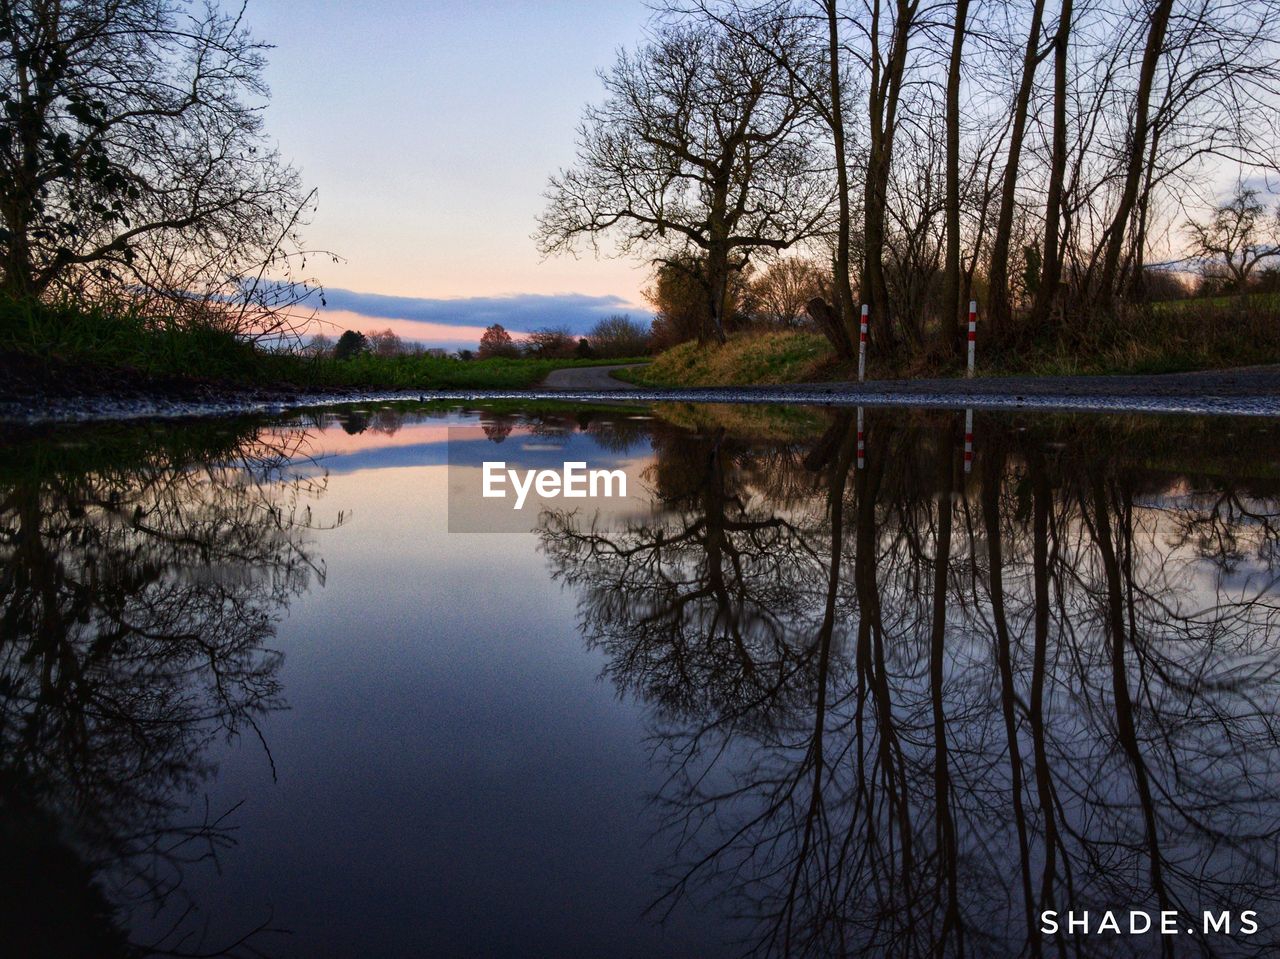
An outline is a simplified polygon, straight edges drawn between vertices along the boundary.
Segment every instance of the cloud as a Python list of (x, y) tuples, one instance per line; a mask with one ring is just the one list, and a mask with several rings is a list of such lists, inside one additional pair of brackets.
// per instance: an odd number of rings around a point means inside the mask
[[(599, 319), (616, 313), (629, 313), (636, 319), (647, 320), (651, 313), (616, 295), (594, 296), (583, 294), (516, 294), (500, 296), (447, 299), (391, 296), (328, 288), (324, 292), (328, 308), (321, 310), (321, 319), (332, 319), (326, 313), (355, 314), (370, 320), (369, 327), (389, 325), (378, 321), (397, 321), (394, 327), (400, 335), (420, 340), (449, 338), (472, 338), (476, 331), (497, 322), (513, 333), (524, 333), (545, 326), (564, 326), (577, 335), (585, 334)], [(455, 337), (444, 331), (445, 327), (460, 328)]]
[(476, 349), (485, 327), (477, 326), (458, 326), (420, 321), (371, 317), (346, 310), (320, 309), (307, 333), (324, 333), (332, 339), (348, 329), (370, 332), (389, 328), (403, 339), (429, 347), (439, 347), (451, 350), (463, 348)]

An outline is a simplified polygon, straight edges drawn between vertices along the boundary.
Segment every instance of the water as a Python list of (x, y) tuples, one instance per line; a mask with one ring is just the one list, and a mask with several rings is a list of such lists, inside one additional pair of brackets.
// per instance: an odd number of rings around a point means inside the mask
[[(267, 418), (9, 430), (0, 459), (0, 932), (11, 955), (128, 955), (137, 946), (166, 953), (295, 956), (1058, 955), (1266, 955), (1280, 941), (1279, 421), (1267, 419), (978, 412), (966, 468), (962, 412), (869, 408), (859, 449), (856, 411), (741, 405), (381, 404)], [(518, 461), (564, 449), (629, 476), (629, 496), (570, 511), (550, 500), (516, 532), (449, 532), (449, 427), (479, 427), (473, 457), (451, 467), (457, 484), (484, 458)], [(1178, 936), (1041, 933), (1044, 910), (1106, 913), (1178, 911)], [(1232, 934), (1203, 930), (1202, 911), (1232, 911)], [(1256, 911), (1257, 932), (1241, 933), (1244, 912)]]

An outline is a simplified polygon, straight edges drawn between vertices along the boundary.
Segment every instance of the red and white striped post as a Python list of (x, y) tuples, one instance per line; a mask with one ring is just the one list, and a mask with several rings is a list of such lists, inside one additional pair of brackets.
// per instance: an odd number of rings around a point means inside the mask
[(869, 305), (863, 304), (861, 308), (858, 374), (858, 382), (864, 382), (865, 376), (866, 354), (868, 339)]
[(857, 470), (861, 470), (865, 468), (864, 414), (863, 407), (859, 406), (857, 410), (856, 453), (856, 466)]
[(971, 472), (973, 460), (973, 408), (966, 408), (965, 413), (964, 452), (964, 458), (963, 469), (966, 474)]
[(977, 319), (977, 300), (971, 300), (969, 304), (968, 339), (968, 349), (967, 376), (971, 378), (975, 375), (976, 325)]

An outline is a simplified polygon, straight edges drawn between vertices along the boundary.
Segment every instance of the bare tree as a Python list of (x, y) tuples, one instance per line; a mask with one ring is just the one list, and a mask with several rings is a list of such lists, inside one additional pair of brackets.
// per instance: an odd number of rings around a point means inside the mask
[(1201, 259), (1208, 275), (1225, 274), (1236, 291), (1245, 292), (1254, 270), (1266, 259), (1280, 256), (1280, 206), (1269, 219), (1255, 189), (1241, 189), (1226, 203), (1218, 207), (1207, 222), (1189, 220), (1185, 227), (1195, 255)]
[(634, 357), (646, 354), (649, 349), (650, 334), (647, 326), (625, 314), (617, 314), (600, 319), (592, 328), (586, 338), (597, 356), (609, 358)]
[(892, 349), (895, 344), (892, 324), (890, 299), (884, 271), (883, 259), (886, 241), (886, 213), (895, 142), (900, 119), (899, 110), (907, 74), (909, 45), (920, 30), (921, 0), (895, 0), (889, 12), (876, 0), (865, 11), (860, 21), (866, 40), (865, 58), (870, 74), (868, 93), (868, 152), (864, 177), (863, 226), (863, 264), (861, 272), (862, 301), (870, 306), (872, 326), (883, 349)]
[(239, 13), (225, 14), (216, 5), (150, 0), (0, 0), (0, 83), (5, 93), (0, 153), (0, 290), (11, 296), (40, 296), (52, 289), (135, 296), (141, 291), (165, 298), (170, 308), (259, 333), (288, 321), (285, 308), (310, 292), (306, 284), (293, 282), (302, 225), (313, 198), (264, 136), (260, 106), (268, 93), (263, 79), (265, 46), (250, 36)]
[(961, 122), (960, 92), (963, 51), (968, 26), (969, 0), (957, 0), (953, 14), (951, 51), (947, 71), (945, 119), (946, 131), (946, 250), (941, 331), (944, 342), (951, 339), (958, 328), (957, 323), (963, 309), (961, 305), (961, 185), (960, 178)]
[(1175, 0), (1157, 0), (1149, 15), (1146, 42), (1135, 96), (1122, 193), (1109, 229), (1101, 276), (1100, 289), (1103, 305), (1110, 305), (1115, 291), (1121, 256), (1130, 219), (1137, 199), (1150, 130), (1151, 97), (1156, 71), (1162, 56), (1165, 36)]
[(530, 332), (525, 343), (525, 352), (529, 355), (545, 358), (565, 358), (573, 356), (577, 341), (567, 326), (560, 325), (541, 328)]
[(371, 332), (368, 337), (372, 351), (376, 356), (387, 358), (401, 355), (406, 352), (402, 339), (388, 327), (380, 331)]
[(755, 314), (780, 327), (794, 327), (804, 314), (809, 300), (827, 293), (832, 281), (830, 274), (821, 269), (813, 260), (800, 257), (785, 257), (771, 264), (750, 282), (749, 289)]
[[(544, 254), (571, 251), (584, 236), (597, 246), (604, 233), (613, 236), (621, 253), (643, 251), (671, 264), (690, 262), (687, 251), (697, 250), (711, 326), (703, 335), (723, 341), (726, 333), (726, 294), (731, 273), (741, 271), (753, 255), (775, 253), (820, 232), (833, 197), (811, 132), (812, 118), (790, 75), (754, 44), (742, 42), (740, 34), (705, 18), (659, 24), (651, 41), (633, 54), (622, 54), (613, 69), (601, 75), (608, 94), (603, 106), (589, 107), (579, 131), (577, 164), (552, 178), (536, 238)], [(758, 28), (773, 31), (779, 42), (796, 42), (796, 33), (783, 21), (763, 19)]]
[(1052, 47), (1054, 54), (1054, 82), (1052, 116), (1052, 143), (1049, 161), (1049, 176), (1043, 233), (1042, 269), (1036, 288), (1031, 321), (1034, 327), (1046, 322), (1056, 301), (1063, 270), (1063, 251), (1060, 233), (1065, 176), (1067, 163), (1067, 115), (1069, 44), (1072, 24), (1073, 0), (1062, 0)]
[(1012, 122), (1005, 166), (1001, 186), (1001, 200), (998, 210), (996, 228), (992, 243), (990, 275), (990, 299), (987, 313), (993, 330), (998, 331), (1008, 324), (1010, 317), (1008, 282), (1008, 262), (1014, 218), (1017, 189), (1030, 100), (1034, 85), (1036, 69), (1042, 57), (1040, 47), (1045, 0), (1034, 0), (1012, 115)]

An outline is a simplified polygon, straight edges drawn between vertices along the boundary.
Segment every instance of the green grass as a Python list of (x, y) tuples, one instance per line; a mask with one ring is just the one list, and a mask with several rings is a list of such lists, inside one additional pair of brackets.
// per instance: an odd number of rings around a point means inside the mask
[(53, 303), (6, 300), (0, 301), (0, 350), (26, 354), (51, 363), (87, 363), (98, 367), (127, 369), (161, 375), (196, 375), (227, 379), (238, 374), (255, 375), (259, 351), (226, 332), (207, 326), (181, 326), (165, 319), (148, 318), (129, 310), (112, 310), (102, 306), (82, 307), (69, 302)]
[[(1061, 327), (995, 341), (979, 332), (977, 372), (979, 376), (1147, 374), (1219, 369), (1280, 363), (1280, 294), (1255, 294), (1248, 296), (1170, 302), (1124, 308), (1118, 315), (1074, 320)], [(636, 384), (662, 387), (754, 385), (851, 380), (857, 375), (854, 363), (838, 363), (826, 340), (814, 332), (739, 333), (722, 346), (686, 342), (662, 353), (643, 369), (619, 371), (618, 376)], [(877, 355), (873, 349), (867, 360), (870, 378), (962, 376), (964, 364), (959, 356), (902, 356), (893, 361)]]
[(1266, 293), (1254, 292), (1241, 295), (1237, 294), (1212, 297), (1163, 301), (1152, 304), (1152, 310), (1159, 314), (1169, 314), (1196, 310), (1203, 307), (1253, 310), (1257, 310), (1275, 313), (1280, 312), (1280, 293), (1272, 292)]
[(275, 368), (275, 374), (267, 378), (266, 382), (288, 382), (310, 387), (353, 387), (379, 389), (515, 389), (535, 386), (553, 370), (568, 367), (594, 366), (636, 361), (625, 359), (553, 359), (495, 358), (465, 361), (412, 354), (392, 357), (379, 357), (367, 354), (344, 360), (277, 355), (265, 357), (266, 366)]
[(636, 359), (546, 359), (496, 358), (466, 361), (411, 354), (384, 358), (368, 354), (341, 361), (256, 348), (229, 332), (202, 325), (182, 325), (129, 311), (62, 303), (41, 303), (0, 301), (0, 350), (20, 354), (51, 367), (90, 367), (99, 371), (129, 371), (151, 376), (211, 380), (239, 386), (280, 386), (306, 388), (433, 389), (513, 389), (531, 387), (558, 368), (632, 362)]
[(732, 337), (723, 345), (699, 344), (692, 341), (681, 344), (659, 355), (647, 366), (637, 369), (616, 371), (617, 377), (640, 385), (670, 387), (695, 386), (726, 386), (798, 382), (817, 377), (832, 358), (832, 350), (824, 337), (816, 333), (771, 331), (740, 334)]
[(1099, 374), (1149, 374), (1218, 369), (1280, 363), (1280, 295), (1256, 294), (1250, 296), (1173, 301), (1126, 308), (1119, 315), (1074, 322), (1056, 333), (990, 350), (980, 368), (987, 374), (1076, 375)]

